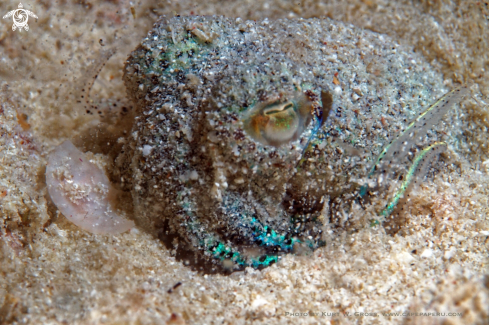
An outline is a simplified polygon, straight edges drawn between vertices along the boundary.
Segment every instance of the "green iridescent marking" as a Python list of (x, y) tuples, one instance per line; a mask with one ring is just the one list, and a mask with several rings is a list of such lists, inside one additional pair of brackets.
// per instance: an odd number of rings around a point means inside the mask
[[(203, 61), (206, 55), (211, 48), (211, 45), (199, 45), (194, 37), (186, 35), (184, 39), (174, 43), (172, 38), (169, 38), (167, 42), (167, 48), (159, 53), (150, 53), (153, 55), (154, 59), (147, 69), (146, 73), (153, 71), (159, 74), (172, 74), (180, 70), (184, 70), (189, 68), (191, 64), (196, 64), (200, 61)], [(145, 66), (146, 64), (141, 65)]]
[(416, 156), (412, 165), (409, 169), (402, 182), (400, 187), (397, 191), (395, 195), (384, 209), (379, 214), (383, 216), (388, 216), (394, 209), (398, 203), (405, 193), (408, 188), (412, 183), (412, 181), (419, 166), (424, 160), (429, 153), (434, 155), (442, 151), (446, 148), (446, 142), (437, 142), (425, 148)]
[[(262, 254), (258, 256), (245, 256), (236, 249), (231, 246), (226, 245), (214, 235), (205, 231), (201, 223), (197, 220), (191, 220), (185, 224), (188, 232), (194, 234), (198, 240), (201, 247), (215, 259), (223, 262), (226, 260), (232, 261), (234, 264), (242, 266), (251, 266), (255, 268), (266, 267), (273, 263), (277, 262), (280, 258), (279, 254)], [(311, 239), (300, 240), (295, 237), (279, 234), (274, 230), (268, 226), (262, 224), (259, 220), (254, 217), (249, 217), (242, 215), (239, 222), (240, 227), (251, 231), (251, 240), (263, 247), (277, 247), (281, 253), (287, 253), (293, 251), (295, 244), (304, 244), (311, 249), (315, 249), (325, 244), (321, 241), (317, 242)]]
[[(193, 233), (199, 240), (199, 244), (203, 247), (206, 252), (210, 253), (212, 257), (222, 262), (226, 260), (230, 260), (235, 264), (242, 266), (251, 266), (255, 268), (266, 267), (278, 261), (279, 255), (268, 254), (252, 257), (251, 256), (245, 257), (238, 251), (225, 245), (213, 235), (203, 230), (204, 228), (198, 221), (194, 220), (185, 224), (189, 233)], [(249, 223), (245, 220), (248, 218), (241, 218), (242, 227), (249, 228), (257, 227), (264, 229), (253, 232), (254, 241), (261, 241), (263, 246), (280, 246), (283, 252), (287, 252), (291, 251), (296, 243), (302, 243), (298, 238), (292, 238), (288, 241), (285, 235), (279, 235), (268, 226), (263, 226), (254, 216)], [(314, 243), (307, 243), (310, 247), (314, 246)]]
[(380, 225), (380, 222), (377, 220), (371, 220), (370, 227), (375, 227)]

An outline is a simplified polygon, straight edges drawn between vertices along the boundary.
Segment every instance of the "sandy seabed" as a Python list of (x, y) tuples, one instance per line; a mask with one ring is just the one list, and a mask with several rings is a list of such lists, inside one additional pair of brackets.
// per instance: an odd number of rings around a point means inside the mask
[[(482, 1), (380, 1), (373, 0), (353, 1), (164, 1), (157, 3), (149, 1), (38, 1), (22, 4), (40, 18), (29, 18), (30, 31), (13, 32), (11, 19), (1, 19), (0, 28), (0, 324), (279, 324), (489, 324), (489, 279), (488, 260), (489, 238), (488, 202), (489, 186), (488, 128), (489, 62), (489, 3)], [(436, 71), (443, 74), (447, 88), (461, 82), (473, 84), (473, 95), (460, 104), (464, 140), (456, 150), (448, 150), (454, 165), (417, 188), (409, 205), (405, 231), (394, 236), (388, 234), (383, 227), (366, 227), (353, 232), (334, 233), (324, 247), (307, 256), (286, 255), (279, 263), (260, 271), (249, 269), (229, 275), (204, 275), (193, 271), (175, 259), (159, 241), (137, 228), (118, 236), (95, 235), (81, 230), (66, 220), (52, 203), (47, 193), (44, 175), (47, 156), (54, 146), (70, 138), (78, 148), (98, 154), (107, 154), (112, 147), (110, 142), (119, 131), (118, 112), (129, 106), (121, 79), (123, 64), (127, 56), (138, 44), (159, 16), (164, 15), (222, 15), (247, 19), (311, 17), (327, 17), (385, 34), (423, 55)], [(100, 116), (85, 113), (75, 99), (81, 85), (89, 83), (97, 72), (90, 69), (104, 58), (105, 48), (116, 51), (99, 74), (89, 96), (104, 109)], [(15, 1), (3, 1), (0, 6), (2, 15), (18, 6)]]

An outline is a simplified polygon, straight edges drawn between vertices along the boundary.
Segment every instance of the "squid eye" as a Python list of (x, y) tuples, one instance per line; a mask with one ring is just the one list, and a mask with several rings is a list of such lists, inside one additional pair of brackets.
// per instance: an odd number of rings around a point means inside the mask
[(298, 139), (311, 120), (312, 116), (312, 104), (304, 95), (300, 95), (286, 102), (279, 101), (259, 103), (253, 107), (249, 113), (244, 117), (244, 129), (253, 139), (265, 145), (278, 146)]
[(269, 116), (273, 116), (275, 114), (279, 114), (284, 112), (288, 110), (294, 109), (294, 104), (290, 101), (282, 105), (277, 105), (273, 104), (269, 107), (266, 107), (264, 110), (264, 114)]

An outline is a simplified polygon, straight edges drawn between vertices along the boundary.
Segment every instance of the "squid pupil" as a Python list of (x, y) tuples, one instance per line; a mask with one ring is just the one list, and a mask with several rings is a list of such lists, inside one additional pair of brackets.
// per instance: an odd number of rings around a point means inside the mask
[(294, 105), (290, 102), (285, 105), (277, 107), (276, 106), (275, 104), (271, 105), (272, 107), (268, 108), (270, 109), (265, 109), (265, 110), (264, 114), (269, 116), (275, 114), (286, 111), (290, 109), (293, 109)]

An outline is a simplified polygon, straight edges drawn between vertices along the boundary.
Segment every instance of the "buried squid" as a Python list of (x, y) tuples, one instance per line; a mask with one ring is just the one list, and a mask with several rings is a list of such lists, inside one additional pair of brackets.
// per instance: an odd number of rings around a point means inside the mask
[(457, 105), (468, 91), (466, 85), (447, 92), (441, 76), (417, 54), (397, 44), (385, 36), (327, 19), (305, 19), (252, 22), (225, 17), (187, 17), (161, 18), (126, 62), (124, 78), (127, 92), (136, 109), (132, 131), (120, 141), (124, 146), (114, 162), (114, 179), (121, 179), (120, 188), (132, 194), (135, 224), (163, 241), (175, 257), (204, 272), (234, 271), (249, 266), (262, 269), (278, 261), (285, 253), (309, 251), (324, 245), (326, 224), (335, 224), (339, 228), (348, 228), (349, 208), (355, 204), (374, 204), (380, 221), (401, 205), (414, 181), (422, 176), (432, 160), (462, 133), (440, 121), (444, 115), (454, 123), (458, 120), (455, 114), (444, 114)]

